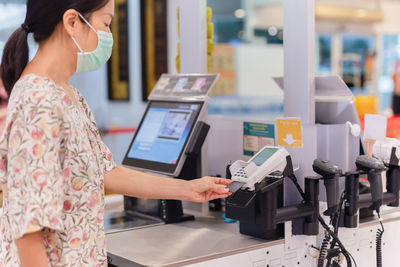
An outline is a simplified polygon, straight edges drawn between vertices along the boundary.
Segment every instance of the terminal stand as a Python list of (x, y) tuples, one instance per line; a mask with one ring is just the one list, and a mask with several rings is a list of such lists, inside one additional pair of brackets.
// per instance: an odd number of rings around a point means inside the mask
[[(136, 198), (124, 196), (124, 210), (127, 212), (139, 212), (162, 219), (167, 224), (187, 221), (196, 219), (191, 215), (187, 215), (183, 213), (182, 201), (178, 200), (157, 200), (157, 203), (152, 202), (146, 207), (143, 206), (143, 202), (139, 202)], [(186, 155), (187, 157), (180, 174), (177, 178), (188, 180), (196, 179), (201, 177), (201, 149), (204, 143), (210, 128), (210, 127), (206, 122), (198, 121), (193, 131), (193, 136), (188, 145)]]
[(309, 177), (305, 177), (305, 196), (307, 201), (295, 205), (283, 206), (284, 195), (283, 182), (286, 177), (293, 179), (293, 170), (291, 158), (287, 156), (287, 165), (283, 173), (273, 173), (268, 175), (259, 183), (255, 183), (255, 190), (251, 191), (244, 189), (239, 190), (227, 199), (226, 213), (226, 217), (238, 220), (240, 221), (240, 233), (268, 240), (273, 240), (284, 237), (284, 222), (289, 221), (293, 221), (293, 229), (299, 229), (295, 234), (314, 235), (318, 235), (319, 193), (319, 178)]

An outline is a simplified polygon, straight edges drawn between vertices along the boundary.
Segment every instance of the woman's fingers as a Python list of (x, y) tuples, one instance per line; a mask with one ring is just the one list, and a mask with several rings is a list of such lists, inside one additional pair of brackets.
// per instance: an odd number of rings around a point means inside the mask
[(230, 191), (229, 190), (226, 186), (227, 185), (220, 185), (216, 184), (213, 189), (214, 192), (220, 194), (226, 194)]
[(232, 180), (223, 178), (212, 178), (214, 179), (214, 183), (218, 184), (229, 185), (232, 183)]

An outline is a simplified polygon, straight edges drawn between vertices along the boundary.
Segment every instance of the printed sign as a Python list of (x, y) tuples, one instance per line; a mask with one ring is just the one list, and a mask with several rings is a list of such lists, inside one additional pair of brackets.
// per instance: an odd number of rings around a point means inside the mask
[(386, 137), (387, 123), (387, 119), (385, 116), (379, 115), (369, 114), (365, 114), (365, 124), (364, 135), (365, 139), (376, 140), (384, 140)]
[(162, 97), (163, 98), (167, 97), (175, 99), (178, 97), (206, 97), (214, 85), (219, 76), (218, 74), (163, 74), (155, 86), (149, 98), (151, 100)]
[(275, 146), (275, 126), (272, 124), (254, 123), (248, 122), (244, 122), (243, 125), (244, 132), (243, 133), (244, 138), (243, 139), (243, 145), (244, 155), (248, 156), (252, 156), (265, 146)]
[(303, 147), (302, 135), (302, 131), (301, 120), (299, 119), (277, 119), (277, 124), (276, 122), (277, 127), (278, 145), (278, 146), (295, 147)]

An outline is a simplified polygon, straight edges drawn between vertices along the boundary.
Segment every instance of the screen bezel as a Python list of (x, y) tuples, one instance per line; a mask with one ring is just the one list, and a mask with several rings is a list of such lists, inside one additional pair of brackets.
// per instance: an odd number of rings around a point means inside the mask
[[(145, 112), (143, 116), (125, 155), (122, 164), (126, 166), (142, 170), (147, 170), (153, 172), (157, 172), (172, 175), (174, 175), (176, 171), (182, 160), (186, 158), (185, 153), (189, 141), (191, 140), (193, 131), (197, 124), (199, 117), (203, 110), (204, 102), (200, 101), (188, 101), (190, 102), (182, 101), (165, 101), (153, 100), (148, 103)], [(194, 123), (190, 130), (187, 138), (181, 151), (176, 164), (171, 164), (153, 161), (139, 159), (133, 158), (129, 158), (128, 155), (136, 138), (151, 107), (153, 103), (186, 104), (190, 105), (193, 104), (199, 104), (199, 111), (194, 119)]]

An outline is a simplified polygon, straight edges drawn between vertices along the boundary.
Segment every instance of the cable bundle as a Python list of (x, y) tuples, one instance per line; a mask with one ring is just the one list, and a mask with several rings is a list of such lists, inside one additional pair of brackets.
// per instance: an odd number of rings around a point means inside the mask
[[(331, 230), (324, 220), (321, 215), (318, 215), (318, 220), (329, 236), (332, 237), (333, 241), (338, 244), (339, 247), (346, 260), (347, 264), (348, 267), (352, 267), (352, 259), (357, 266), (352, 256), (345, 248), (343, 244), (338, 237), (336, 233)], [(307, 201), (306, 196), (304, 192), (297, 181), (297, 177), (293, 174), (288, 176), (290, 179), (294, 184), (297, 190), (303, 199), (303, 201)], [(320, 260), (319, 258), (318, 266), (320, 266), (319, 264)], [(323, 252), (321, 247), (321, 252), (319, 253)], [(323, 265), (323, 260), (322, 263)]]

